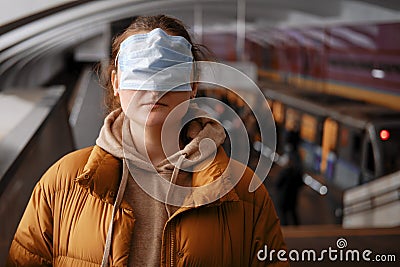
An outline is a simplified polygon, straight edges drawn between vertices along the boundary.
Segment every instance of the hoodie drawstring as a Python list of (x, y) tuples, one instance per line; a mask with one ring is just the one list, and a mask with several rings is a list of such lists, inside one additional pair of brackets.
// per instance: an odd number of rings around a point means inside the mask
[[(105, 247), (102, 260), (101, 267), (108, 267), (108, 259), (110, 254), (112, 237), (113, 231), (114, 221), (115, 215), (121, 203), (126, 188), (128, 177), (129, 171), (127, 168), (127, 164), (125, 159), (123, 159), (123, 172), (121, 181), (115, 201), (113, 207), (112, 216), (107, 234)], [(178, 159), (171, 176), (171, 180), (168, 191), (166, 197), (165, 205), (169, 218), (171, 215), (171, 213), (167, 206), (168, 201), (172, 187), (172, 184), (175, 184), (181, 167), (186, 156), (184, 153)]]
[(112, 237), (113, 231), (114, 221), (115, 215), (122, 201), (126, 187), (128, 178), (129, 171), (127, 168), (127, 164), (125, 159), (123, 159), (123, 171), (122, 178), (120, 183), (115, 201), (113, 207), (112, 215), (111, 220), (109, 224), (109, 228), (107, 234), (105, 247), (102, 260), (101, 267), (107, 267), (108, 265), (108, 259), (110, 254)]
[(186, 156), (186, 154), (182, 154), (178, 159), (178, 160), (175, 166), (172, 174), (170, 183), (166, 196), (165, 202), (165, 207), (168, 214), (168, 217), (171, 217), (171, 212), (169, 208), (168, 207), (168, 199), (169, 199), (173, 183), (174, 184), (175, 184), (181, 167)]

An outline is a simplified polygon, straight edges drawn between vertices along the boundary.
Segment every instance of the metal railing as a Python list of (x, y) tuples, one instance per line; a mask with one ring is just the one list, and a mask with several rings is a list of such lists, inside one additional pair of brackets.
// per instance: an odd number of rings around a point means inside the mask
[(368, 183), (345, 191), (343, 198), (344, 210), (343, 226), (348, 228), (361, 227), (387, 227), (400, 226), (400, 217), (397, 215), (400, 214), (400, 171), (399, 171), (372, 181)]

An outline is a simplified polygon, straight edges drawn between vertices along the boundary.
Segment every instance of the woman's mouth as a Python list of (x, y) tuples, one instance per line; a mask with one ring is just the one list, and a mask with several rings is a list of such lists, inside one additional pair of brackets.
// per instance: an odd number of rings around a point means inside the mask
[(167, 106), (166, 104), (158, 102), (150, 102), (142, 104), (142, 106), (146, 106), (155, 108), (160, 107)]

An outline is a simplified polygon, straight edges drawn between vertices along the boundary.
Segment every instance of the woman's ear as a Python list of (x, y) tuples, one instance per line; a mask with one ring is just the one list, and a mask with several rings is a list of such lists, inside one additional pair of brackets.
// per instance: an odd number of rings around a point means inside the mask
[(119, 84), (117, 72), (114, 69), (111, 73), (111, 82), (113, 87), (114, 95), (114, 96), (118, 96), (119, 94), (118, 92)]

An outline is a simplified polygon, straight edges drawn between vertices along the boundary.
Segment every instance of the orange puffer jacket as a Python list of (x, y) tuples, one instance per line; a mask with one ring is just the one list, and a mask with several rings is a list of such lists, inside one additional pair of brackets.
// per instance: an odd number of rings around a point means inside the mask
[[(121, 161), (97, 146), (68, 154), (52, 166), (44, 175), (35, 188), (11, 245), (7, 266), (97, 266), (101, 264), (107, 232), (112, 214), (113, 203), (117, 192), (122, 170)], [(248, 193), (248, 186), (253, 175), (252, 171), (247, 168), (237, 185), (224, 196), (210, 204), (191, 208), (180, 208), (168, 220), (163, 230), (161, 259), (160, 266), (289, 266), (288, 262), (276, 260), (270, 261), (260, 261), (256, 254), (266, 246), (271, 250), (286, 249), (278, 220), (271, 199), (262, 185), (253, 193)], [(132, 208), (123, 200), (115, 216), (109, 266), (127, 266), (133, 229), (135, 220)], [(205, 169), (193, 174), (192, 180), (195, 187), (221, 178), (222, 170), (227, 167), (229, 159), (220, 147), (213, 162)], [(232, 164), (241, 167), (240, 162)]]

